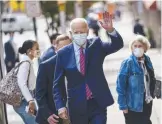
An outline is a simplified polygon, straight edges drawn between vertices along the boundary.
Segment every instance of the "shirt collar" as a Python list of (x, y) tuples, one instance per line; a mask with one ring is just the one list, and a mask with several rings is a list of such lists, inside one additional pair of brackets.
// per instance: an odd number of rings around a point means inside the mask
[(25, 54), (23, 54), (21, 60), (22, 61), (28, 61), (33, 64), (33, 61)]
[(137, 61), (140, 62), (144, 64), (145, 60), (145, 58), (143, 57), (139, 60)]
[[(75, 51), (79, 51), (80, 48), (81, 47), (74, 42), (73, 43), (74, 49)], [(82, 47), (85, 49), (86, 49), (87, 41)]]

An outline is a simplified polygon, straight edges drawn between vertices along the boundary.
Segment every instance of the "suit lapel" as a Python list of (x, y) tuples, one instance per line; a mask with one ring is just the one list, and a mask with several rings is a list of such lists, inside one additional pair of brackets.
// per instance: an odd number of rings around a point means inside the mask
[(85, 76), (87, 72), (88, 71), (88, 67), (90, 58), (90, 51), (91, 43), (89, 39), (87, 42), (87, 44), (85, 52)]
[[(93, 45), (93, 41), (88, 40), (87, 43), (85, 51), (85, 75), (86, 75), (89, 63), (90, 58), (90, 54), (91, 48), (90, 50), (92, 43)], [(69, 46), (70, 52), (71, 50), (70, 57), (72, 58), (70, 58), (72, 66), (79, 72), (79, 74), (83, 76), (80, 72), (77, 67), (76, 62), (75, 52), (73, 44), (70, 44)]]

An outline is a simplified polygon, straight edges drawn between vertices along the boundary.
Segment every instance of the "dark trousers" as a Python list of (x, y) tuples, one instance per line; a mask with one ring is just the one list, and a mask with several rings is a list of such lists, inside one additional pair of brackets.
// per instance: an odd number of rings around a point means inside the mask
[(70, 117), (71, 124), (106, 124), (107, 118), (107, 111), (106, 107), (105, 109), (100, 108), (95, 100), (96, 99), (89, 99), (91, 100), (87, 100), (87, 108), (85, 112), (85, 113), (80, 114), (76, 113), (75, 112), (72, 116), (71, 114)]
[(129, 110), (127, 114), (124, 114), (126, 124), (152, 124), (151, 119), (150, 121), (150, 117), (152, 112), (152, 102), (148, 104), (144, 101), (143, 110), (143, 112), (137, 112), (131, 111)]
[(87, 101), (87, 105), (88, 109), (87, 107), (88, 111), (88, 124), (106, 124), (107, 118), (107, 109), (105, 108), (106, 109), (102, 109), (100, 108), (95, 100), (96, 99), (92, 99)]

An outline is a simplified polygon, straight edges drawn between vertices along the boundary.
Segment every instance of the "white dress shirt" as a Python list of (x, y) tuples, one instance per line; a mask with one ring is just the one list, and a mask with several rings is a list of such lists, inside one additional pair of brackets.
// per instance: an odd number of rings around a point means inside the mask
[[(75, 57), (77, 68), (80, 72), (80, 46), (78, 46), (74, 41), (73, 43), (75, 55)], [(86, 45), (85, 43), (82, 47), (83, 47), (83, 51), (85, 54)]]
[[(18, 75), (17, 73), (18, 81), (18, 85), (23, 95), (23, 96), (28, 103), (29, 101), (34, 99), (33, 98), (33, 97), (31, 93), (29, 92), (32, 91), (35, 89), (36, 81), (36, 77), (34, 73), (33, 64), (32, 60), (26, 55), (24, 54), (22, 57), (21, 61), (29, 61), (30, 63), (30, 64), (27, 62), (22, 63), (19, 68)], [(29, 79), (28, 77), (29, 74)]]
[[(80, 72), (80, 46), (78, 46), (74, 41), (73, 43), (75, 55), (75, 57), (77, 68)], [(58, 111), (58, 114), (62, 113), (62, 111), (63, 113), (66, 108), (64, 106), (62, 109), (61, 107)], [(108, 33), (113, 36), (117, 36), (117, 34), (116, 30), (112, 31), (114, 32)], [(88, 44), (85, 43), (82, 47), (84, 48), (83, 52), (85, 53), (86, 45)]]

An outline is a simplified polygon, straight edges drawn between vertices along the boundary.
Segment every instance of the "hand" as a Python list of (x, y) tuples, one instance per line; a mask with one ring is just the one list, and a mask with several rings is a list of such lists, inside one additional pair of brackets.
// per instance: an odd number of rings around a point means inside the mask
[(128, 113), (128, 109), (122, 111), (124, 112), (122, 113), (127, 114)]
[(111, 33), (114, 29), (113, 27), (112, 20), (113, 16), (109, 14), (110, 13), (105, 11), (103, 14), (103, 22), (101, 21), (99, 21), (102, 27), (106, 30)]
[(28, 104), (29, 108), (29, 113), (33, 115), (34, 115), (35, 105), (34, 101), (32, 100), (28, 102), (30, 103)]
[(56, 124), (60, 121), (58, 121), (59, 117), (56, 115), (54, 114), (50, 116), (47, 120), (49, 124)]
[(68, 113), (66, 107), (60, 114), (59, 112), (59, 117), (63, 119), (68, 119)]

